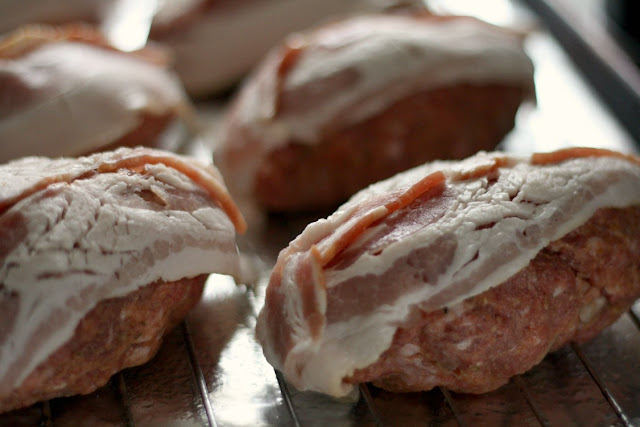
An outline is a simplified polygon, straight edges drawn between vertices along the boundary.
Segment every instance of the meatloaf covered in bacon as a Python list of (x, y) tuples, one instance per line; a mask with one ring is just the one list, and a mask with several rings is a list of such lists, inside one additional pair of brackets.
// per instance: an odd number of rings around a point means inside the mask
[(121, 369), (146, 362), (155, 354), (164, 335), (183, 318), (199, 299), (207, 273), (237, 274), (238, 256), (235, 241), (236, 231), (244, 231), (244, 222), (215, 169), (188, 158), (156, 150), (123, 149), (82, 158), (25, 158), (0, 166), (0, 412), (26, 406), (40, 400), (92, 391), (106, 383), (110, 376)]
[(238, 95), (223, 127), (215, 158), (234, 196), (256, 200), (261, 207), (274, 211), (295, 211), (337, 207), (351, 195), (369, 184), (430, 160), (466, 157), (478, 151), (494, 148), (513, 127), (515, 114), (523, 100), (534, 97), (533, 66), (522, 46), (522, 36), (469, 17), (405, 14), (399, 15), (365, 15), (331, 23), (302, 34), (293, 34), (266, 57)]
[(640, 296), (640, 158), (603, 150), (574, 148), (551, 153), (520, 156), (484, 152), (460, 162), (438, 162), (421, 166), (374, 185), (357, 194), (331, 216), (310, 225), (280, 254), (267, 289), (265, 304), (258, 319), (257, 334), (268, 360), (297, 387), (340, 396), (349, 392), (355, 384), (369, 381), (391, 391), (419, 391), (441, 386), (460, 392), (481, 393), (495, 389), (539, 362), (548, 353), (572, 341), (586, 341), (610, 324)]
[(111, 46), (101, 34), (91, 27), (80, 25), (56, 26), (33, 25), (20, 28), (0, 39), (0, 140), (2, 144), (0, 163), (25, 156), (79, 156), (124, 146), (145, 146), (170, 149), (180, 145), (194, 127), (192, 107), (179, 81), (167, 68), (166, 53), (149, 47), (133, 52), (122, 52)]
[(203, 97), (229, 88), (247, 74), (273, 45), (278, 42), (289, 33), (341, 15), (380, 11), (387, 8), (400, 7), (424, 7), (422, 0), (321, 0), (300, 0), (284, 3), (278, 0), (191, 0), (179, 2), (159, 2), (150, 33), (150, 38), (169, 48), (175, 58), (174, 67), (188, 92), (195, 97)]

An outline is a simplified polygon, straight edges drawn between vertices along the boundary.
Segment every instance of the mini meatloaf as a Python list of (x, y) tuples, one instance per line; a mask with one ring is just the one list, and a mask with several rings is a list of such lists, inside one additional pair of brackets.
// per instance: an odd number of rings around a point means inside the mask
[(123, 148), (82, 158), (25, 158), (0, 166), (0, 412), (29, 405), (40, 400), (92, 391), (106, 383), (110, 376), (121, 369), (146, 362), (154, 355), (164, 335), (183, 318), (199, 299), (207, 273), (237, 274), (238, 256), (235, 242), (236, 230), (244, 231), (244, 222), (215, 169), (188, 158), (156, 150)]
[(580, 342), (592, 338), (624, 312), (640, 294), (640, 159), (604, 150), (576, 148), (524, 157), (484, 152), (460, 162), (439, 162), (420, 166), (361, 191), (328, 218), (309, 225), (279, 256), (266, 291), (266, 302), (258, 318), (257, 333), (267, 359), (296, 387), (341, 396), (347, 394), (356, 383), (370, 382), (392, 391), (419, 391), (441, 386), (460, 392), (483, 393), (497, 388), (541, 361), (547, 353), (572, 341)]
[(148, 47), (140, 51), (125, 53), (110, 46), (103, 37), (91, 27), (76, 25), (62, 27), (38, 26), (22, 27), (0, 40), (0, 140), (2, 144), (0, 163), (26, 156), (79, 156), (124, 146), (144, 146), (172, 149), (182, 143), (190, 131), (195, 131), (192, 107), (178, 80), (165, 67), (166, 55), (161, 51)]
[(221, 131), (216, 160), (233, 196), (257, 200), (260, 206), (270, 211), (296, 211), (335, 208), (351, 195), (369, 184), (430, 160), (463, 158), (482, 150), (493, 149), (513, 127), (515, 114), (524, 99), (534, 99), (533, 64), (523, 49), (523, 36), (472, 18), (418, 14), (361, 15), (329, 24), (303, 34), (294, 34), (267, 56), (237, 96)]

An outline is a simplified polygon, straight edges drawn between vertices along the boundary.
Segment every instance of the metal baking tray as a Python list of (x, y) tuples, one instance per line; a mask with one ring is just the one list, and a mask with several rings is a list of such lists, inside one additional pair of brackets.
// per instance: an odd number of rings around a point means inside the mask
[[(278, 253), (313, 217), (274, 216), (269, 218), (266, 228), (241, 237), (239, 246), (247, 258), (259, 267), (262, 279), (253, 284), (236, 284), (230, 277), (213, 275), (209, 278), (202, 301), (176, 329), (170, 333), (156, 356), (147, 364), (126, 370), (114, 376), (109, 383), (92, 394), (51, 400), (0, 416), (0, 426), (410, 426), (570, 426), (640, 426), (640, 301), (613, 325), (588, 344), (567, 346), (547, 356), (540, 364), (496, 391), (480, 395), (459, 394), (440, 388), (421, 393), (393, 394), (364, 383), (353, 396), (339, 401), (320, 394), (296, 391), (266, 362), (254, 337), (255, 318), (261, 306), (268, 273)], [(448, 2), (455, 4), (482, 4), (477, 13), (483, 18), (517, 21), (535, 29), (527, 40), (527, 48), (536, 66), (537, 104), (525, 105), (519, 112), (515, 129), (501, 145), (504, 150), (514, 152), (545, 151), (573, 145), (597, 146), (625, 151), (636, 151), (635, 142), (602, 103), (554, 39), (519, 2), (490, 0), (483, 2)], [(202, 116), (210, 126), (208, 130), (212, 136), (226, 104), (215, 101), (200, 105)]]

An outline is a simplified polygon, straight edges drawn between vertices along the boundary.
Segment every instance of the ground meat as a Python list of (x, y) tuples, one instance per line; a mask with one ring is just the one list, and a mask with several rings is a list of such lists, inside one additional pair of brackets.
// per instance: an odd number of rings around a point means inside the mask
[(272, 152), (257, 170), (254, 194), (261, 204), (272, 211), (287, 211), (335, 207), (357, 191), (374, 182), (384, 179), (409, 168), (436, 159), (461, 159), (481, 150), (489, 150), (495, 147), (513, 127), (515, 115), (521, 103), (528, 93), (524, 87), (493, 84), (484, 86), (462, 84), (451, 87), (432, 89), (414, 94), (395, 103), (380, 113), (360, 123), (325, 134), (317, 145), (299, 144), (294, 141)]
[(398, 392), (427, 390), (439, 385), (458, 392), (481, 393), (495, 389), (508, 382), (511, 377), (524, 372), (540, 362), (548, 352), (559, 348), (572, 341), (581, 342), (591, 339), (628, 309), (640, 293), (640, 206), (626, 209), (601, 209), (585, 224), (543, 249), (525, 268), (505, 282), (456, 306), (428, 312), (415, 308), (406, 322), (396, 331), (392, 345), (376, 362), (345, 379), (349, 383), (371, 382), (382, 388)]
[(189, 310), (199, 301), (207, 275), (201, 275), (196, 277), (172, 282), (157, 281), (123, 297), (102, 301), (81, 320), (72, 338), (45, 361), (16, 389), (8, 395), (0, 396), (0, 412), (27, 406), (39, 401), (56, 397), (90, 393), (105, 384), (113, 374), (125, 368), (142, 364), (151, 359), (160, 346), (163, 337), (184, 318)]

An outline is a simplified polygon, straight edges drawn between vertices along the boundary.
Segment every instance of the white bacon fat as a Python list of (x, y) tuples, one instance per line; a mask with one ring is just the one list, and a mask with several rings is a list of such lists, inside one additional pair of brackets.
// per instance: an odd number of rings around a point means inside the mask
[(243, 220), (228, 194), (216, 170), (187, 158), (151, 149), (137, 148), (120, 150), (77, 159), (63, 158), (54, 160), (38, 157), (25, 158), (0, 166), (0, 259), (0, 303), (3, 319), (0, 328), (0, 394), (5, 394), (20, 385), (35, 368), (70, 338), (79, 322), (92, 308), (105, 299), (123, 296), (157, 280), (174, 281), (207, 273), (237, 274), (238, 262), (234, 226), (239, 232), (245, 229)]
[[(53, 156), (75, 156), (89, 153), (114, 143), (137, 129), (142, 123), (145, 116), (173, 116), (173, 122), (190, 121), (191, 106), (178, 80), (168, 70), (137, 55), (124, 53), (97, 44), (99, 37), (84, 27), (67, 27), (57, 30), (52, 27), (36, 26), (18, 30), (0, 43), (0, 98), (6, 101), (0, 104), (0, 139), (2, 143), (0, 162), (31, 155)], [(137, 144), (155, 146), (155, 140), (146, 141), (141, 139)], [(158, 53), (150, 53), (150, 58)]]
[[(159, 11), (154, 18), (151, 34), (151, 38), (169, 47), (176, 57), (175, 68), (189, 93), (196, 96), (202, 96), (228, 87), (250, 71), (271, 47), (291, 32), (299, 30), (332, 17), (351, 13), (380, 11), (395, 6), (415, 6), (422, 3), (418, 0), (324, 0), (320, 2), (315, 0), (278, 1), (268, 0), (239, 1), (220, 0), (213, 2), (205, 0), (159, 0)], [(226, 44), (225, 40), (234, 40)]]
[(268, 287), (265, 304), (258, 318), (257, 334), (268, 360), (296, 387), (342, 397), (353, 388), (342, 380), (355, 371), (371, 364), (390, 346), (395, 332), (414, 306), (426, 311), (449, 307), (498, 285), (521, 270), (542, 248), (583, 224), (600, 208), (621, 208), (640, 204), (640, 161), (636, 158), (596, 149), (570, 149), (554, 153), (520, 157), (496, 153), (481, 153), (462, 162), (437, 162), (413, 169), (361, 191), (328, 218), (309, 225), (279, 256)]

